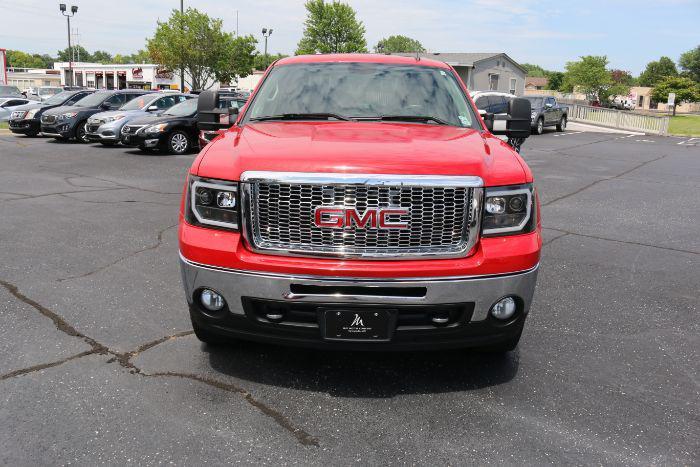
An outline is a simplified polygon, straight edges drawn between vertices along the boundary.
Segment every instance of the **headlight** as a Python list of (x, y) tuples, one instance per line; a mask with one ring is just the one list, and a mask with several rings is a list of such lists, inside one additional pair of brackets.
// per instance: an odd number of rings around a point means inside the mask
[(10, 116), (10, 119), (15, 120), (23, 119), (25, 116), (27, 112), (25, 111), (13, 111)]
[(142, 130), (144, 133), (152, 134), (159, 133), (164, 131), (167, 125), (167, 123), (161, 123), (163, 124), (158, 124), (150, 126), (147, 127)]
[(486, 188), (484, 203), (484, 212), (482, 226), (482, 232), (484, 236), (493, 236), (526, 233), (534, 231), (536, 226), (536, 209), (534, 188), (532, 184), (508, 186)]
[(76, 115), (77, 117), (78, 112), (65, 112), (67, 113), (60, 114), (59, 117), (61, 119), (67, 119), (74, 118)]
[(105, 123), (119, 120), (124, 118), (126, 116), (121, 114), (119, 115), (109, 116), (104, 118), (104, 121)]
[(36, 108), (38, 109), (32, 109), (28, 111), (24, 117), (26, 119), (32, 119), (41, 109)]
[(220, 180), (205, 179), (189, 175), (189, 181), (186, 218), (187, 222), (193, 225), (206, 225), (235, 230), (239, 230), (239, 198), (238, 183)]

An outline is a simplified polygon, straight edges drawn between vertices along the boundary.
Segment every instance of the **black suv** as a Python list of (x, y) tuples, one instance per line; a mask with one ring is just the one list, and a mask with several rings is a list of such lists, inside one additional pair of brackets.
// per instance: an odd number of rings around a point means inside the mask
[(116, 110), (134, 98), (152, 92), (143, 90), (125, 89), (126, 90), (97, 91), (70, 106), (61, 106), (44, 112), (41, 118), (41, 131), (43, 135), (62, 140), (74, 138), (80, 142), (87, 143), (86, 130), (87, 119), (94, 114), (108, 110)]
[(10, 115), (9, 124), (9, 128), (11, 132), (19, 134), (24, 134), (28, 136), (36, 136), (41, 130), (41, 124), (40, 119), (45, 111), (61, 106), (68, 106), (73, 105), (88, 95), (96, 91), (93, 90), (79, 90), (75, 91), (64, 91), (57, 94), (42, 102), (31, 103), (16, 107)]

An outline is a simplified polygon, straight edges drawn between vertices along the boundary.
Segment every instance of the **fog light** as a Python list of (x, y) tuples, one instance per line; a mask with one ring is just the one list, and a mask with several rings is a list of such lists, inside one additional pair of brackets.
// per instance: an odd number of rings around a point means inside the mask
[(490, 313), (496, 318), (500, 320), (506, 320), (512, 317), (516, 310), (516, 303), (513, 297), (505, 297), (494, 304), (491, 308)]
[(218, 311), (222, 309), (225, 305), (225, 301), (223, 297), (217, 293), (212, 290), (208, 289), (204, 289), (201, 293), (200, 298), (201, 303), (207, 310), (214, 311)]

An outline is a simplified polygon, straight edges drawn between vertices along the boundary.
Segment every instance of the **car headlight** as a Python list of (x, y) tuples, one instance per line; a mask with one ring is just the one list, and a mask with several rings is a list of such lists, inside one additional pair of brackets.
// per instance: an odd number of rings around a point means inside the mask
[(484, 212), (482, 224), (482, 235), (487, 236), (492, 236), (528, 233), (534, 231), (536, 227), (536, 213), (535, 192), (532, 183), (523, 185), (517, 185), (486, 188), (484, 203)]
[(67, 112), (59, 115), (59, 118), (63, 120), (64, 119), (70, 119), (75, 117), (76, 115), (77, 117), (78, 112)]
[(159, 133), (165, 131), (166, 126), (167, 128), (167, 123), (163, 123), (154, 125), (146, 127), (142, 131), (145, 133), (150, 134), (154, 134)]
[(40, 109), (36, 108), (38, 109), (33, 109), (29, 110), (23, 118), (27, 119), (31, 119), (35, 117), (35, 115), (42, 109)]
[(105, 123), (119, 120), (124, 118), (125, 116), (126, 115), (118, 114), (120, 115), (109, 116), (104, 118), (104, 121)]
[(10, 119), (15, 120), (23, 119), (25, 116), (27, 112), (25, 111), (13, 111), (10, 116)]
[(186, 211), (186, 221), (193, 225), (203, 225), (235, 230), (239, 230), (239, 184), (235, 182), (202, 178), (190, 175), (188, 183), (188, 191)]

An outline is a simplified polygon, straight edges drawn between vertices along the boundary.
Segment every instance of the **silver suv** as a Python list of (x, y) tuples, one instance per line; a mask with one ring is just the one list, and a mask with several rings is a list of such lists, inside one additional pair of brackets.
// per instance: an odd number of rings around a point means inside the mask
[(179, 93), (154, 93), (140, 96), (133, 99), (117, 110), (98, 113), (88, 119), (86, 127), (86, 138), (90, 141), (99, 142), (105, 145), (113, 145), (119, 142), (122, 127), (130, 121), (148, 115), (157, 115), (177, 104), (196, 96)]

